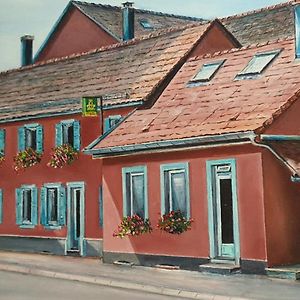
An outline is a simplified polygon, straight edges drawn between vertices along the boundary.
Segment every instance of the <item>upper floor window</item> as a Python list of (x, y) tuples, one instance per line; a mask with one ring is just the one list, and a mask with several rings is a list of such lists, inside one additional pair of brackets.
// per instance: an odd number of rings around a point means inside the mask
[(189, 218), (190, 216), (189, 182), (188, 163), (180, 163), (176, 164), (171, 164), (161, 165), (161, 211), (163, 215), (172, 211), (176, 211), (180, 210), (185, 217)]
[(65, 188), (60, 184), (45, 184), (41, 189), (41, 224), (50, 228), (56, 228), (65, 225), (66, 205), (66, 197)]
[(19, 227), (26, 228), (33, 228), (37, 223), (37, 188), (33, 185), (22, 185), (21, 188), (17, 188), (16, 191), (16, 223), (21, 226)]
[(252, 58), (244, 69), (237, 75), (237, 79), (249, 78), (256, 77), (256, 76), (261, 74), (270, 64), (278, 55), (280, 52), (280, 50), (274, 50), (276, 51), (263, 52), (255, 54), (253, 58)]
[(18, 129), (18, 145), (19, 151), (23, 151), (29, 148), (30, 148), (37, 151), (38, 152), (43, 152), (43, 128), (41, 125), (37, 124), (27, 124)]
[(124, 216), (132, 216), (135, 214), (139, 215), (142, 218), (148, 218), (147, 192), (147, 180), (146, 167), (142, 166), (137, 166), (139, 167), (123, 168), (122, 172), (123, 182), (123, 212)]
[(122, 117), (121, 115), (112, 115), (104, 119), (104, 132), (106, 132), (110, 129), (115, 126), (121, 121)]
[(142, 19), (141, 21), (140, 19), (140, 23), (144, 29), (153, 29), (153, 25), (146, 19)]
[(64, 121), (59, 122), (61, 123), (56, 124), (56, 146), (67, 144), (71, 145), (75, 150), (79, 151), (80, 149), (80, 125), (79, 121), (75, 120), (66, 120)]
[(211, 80), (215, 75), (218, 70), (223, 64), (225, 61), (226, 60), (223, 60), (219, 61), (211, 62), (203, 64), (199, 71), (197, 73), (190, 81), (191, 82), (207, 82)]
[(5, 155), (5, 131), (4, 129), (0, 129), (0, 158)]

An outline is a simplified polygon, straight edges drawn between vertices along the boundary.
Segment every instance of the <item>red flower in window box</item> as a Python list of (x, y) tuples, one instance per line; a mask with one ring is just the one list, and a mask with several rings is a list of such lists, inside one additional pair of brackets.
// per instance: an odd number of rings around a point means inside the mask
[(41, 161), (42, 154), (31, 148), (27, 148), (26, 150), (18, 152), (16, 156), (14, 158), (15, 165), (14, 167), (15, 171), (19, 171), (35, 165)]
[(191, 223), (194, 221), (191, 219), (187, 219), (180, 210), (176, 211), (172, 211), (163, 215), (159, 220), (158, 223), (157, 227), (161, 230), (165, 231), (171, 234), (180, 234), (186, 231), (191, 229)]
[(126, 236), (136, 236), (147, 233), (151, 233), (152, 229), (149, 219), (144, 219), (139, 216), (135, 214), (136, 215), (125, 217), (121, 220), (123, 221), (118, 226), (118, 228), (113, 234), (114, 237), (118, 237), (122, 238)]
[(5, 160), (4, 153), (0, 151), (0, 166), (4, 161)]
[(70, 144), (64, 144), (53, 149), (53, 152), (51, 156), (50, 160), (47, 165), (47, 166), (55, 168), (61, 168), (72, 163), (72, 162), (78, 158), (79, 152), (74, 149)]

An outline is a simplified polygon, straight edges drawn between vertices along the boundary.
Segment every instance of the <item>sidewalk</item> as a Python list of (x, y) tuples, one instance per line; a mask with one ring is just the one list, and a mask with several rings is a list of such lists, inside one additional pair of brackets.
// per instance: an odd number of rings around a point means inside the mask
[(99, 259), (54, 256), (46, 255), (5, 252), (0, 252), (0, 270), (24, 273), (29, 273), (34, 275), (78, 281), (107, 286), (137, 290), (159, 294), (174, 296), (191, 299), (222, 300), (268, 299), (277, 300), (299, 300), (300, 296), (300, 282), (275, 279), (270, 279), (264, 276), (254, 276), (237, 274), (228, 276), (214, 275), (188, 271), (176, 270), (164, 270), (152, 268), (140, 267), (128, 267), (103, 264)]

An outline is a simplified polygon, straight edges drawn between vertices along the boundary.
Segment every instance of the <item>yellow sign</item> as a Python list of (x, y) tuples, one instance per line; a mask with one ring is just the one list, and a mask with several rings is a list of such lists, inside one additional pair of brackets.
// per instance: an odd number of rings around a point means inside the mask
[(83, 116), (91, 116), (93, 117), (98, 115), (98, 105), (97, 98), (88, 97), (84, 97), (83, 99), (82, 97), (82, 112)]

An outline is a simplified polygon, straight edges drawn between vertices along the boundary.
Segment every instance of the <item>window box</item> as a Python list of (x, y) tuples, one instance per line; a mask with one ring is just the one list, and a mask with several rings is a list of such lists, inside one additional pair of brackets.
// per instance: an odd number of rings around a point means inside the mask
[(187, 219), (181, 211), (172, 211), (170, 212), (165, 214), (159, 219), (157, 227), (161, 230), (171, 234), (180, 234), (186, 231), (191, 229), (191, 223), (194, 221), (191, 219)]
[(78, 159), (79, 152), (74, 149), (70, 144), (63, 144), (65, 145), (58, 146), (54, 149), (49, 162), (48, 162), (47, 166), (55, 168), (61, 168), (65, 166), (65, 165), (69, 165), (73, 163), (76, 159)]
[(40, 163), (42, 155), (42, 154), (31, 148), (29, 148), (27, 149), (19, 152), (14, 158), (15, 165), (14, 167), (15, 171), (25, 170), (25, 169)]
[(123, 217), (122, 221), (118, 227), (118, 228), (113, 234), (114, 237), (118, 237), (123, 238), (126, 236), (138, 236), (142, 234), (149, 233), (151, 233), (152, 229), (149, 219), (144, 219), (139, 216), (135, 214), (136, 215), (125, 217)]

